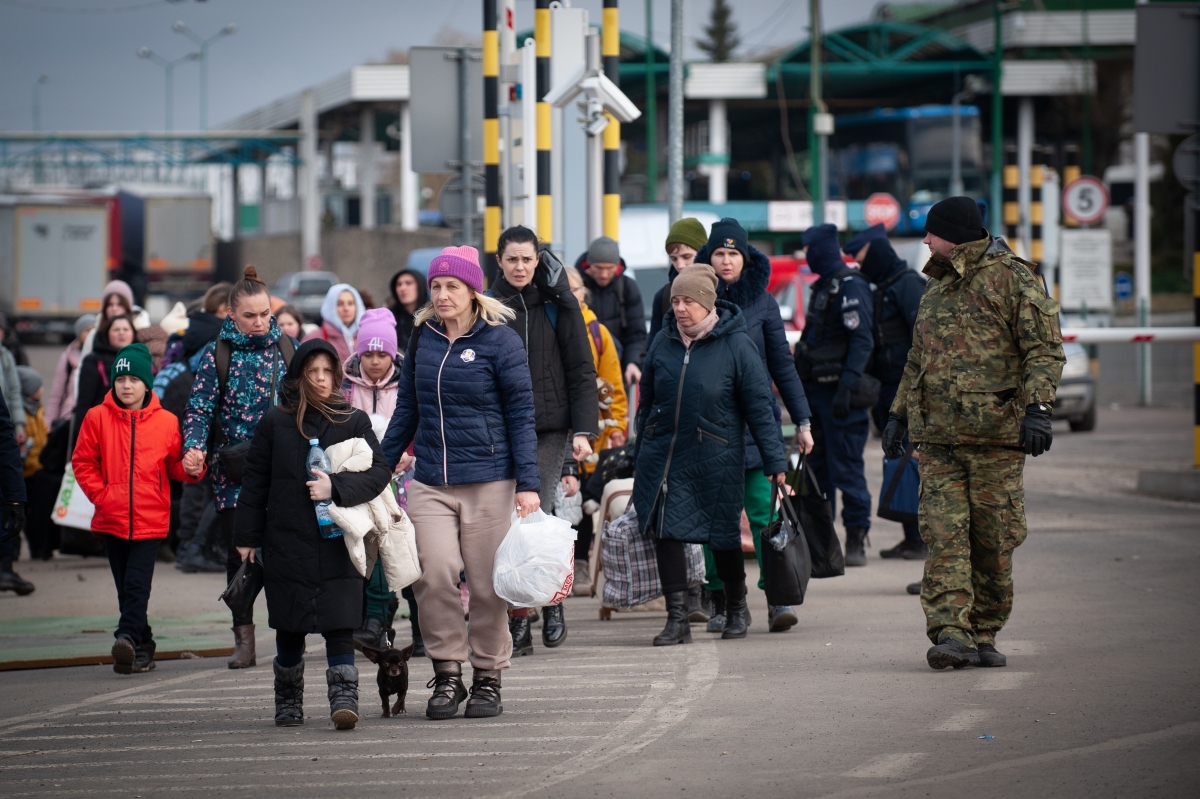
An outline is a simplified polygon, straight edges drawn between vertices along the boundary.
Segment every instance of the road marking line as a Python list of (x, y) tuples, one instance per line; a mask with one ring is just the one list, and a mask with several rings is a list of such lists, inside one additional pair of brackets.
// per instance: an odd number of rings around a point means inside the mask
[(957, 712), (952, 715), (933, 728), (934, 732), (963, 731), (971, 729), (980, 723), (990, 715), (989, 711), (982, 709), (970, 709)]
[(1005, 670), (988, 670), (981, 675), (975, 689), (986, 691), (1011, 690), (1019, 687), (1034, 675), (1030, 672), (1009, 671)]
[(893, 753), (879, 756), (863, 765), (844, 773), (845, 777), (879, 779), (900, 777), (915, 770), (929, 753)]
[[(436, 766), (330, 769), (304, 769), (304, 777), (316, 775), (325, 776), (341, 775), (440, 772), (452, 771), (461, 774), (464, 769), (461, 765), (448, 766)], [(131, 784), (163, 778), (161, 771), (151, 774), (101, 774), (77, 776), (57, 775), (52, 779), (58, 783), (113, 781), (118, 780), (127, 781)], [(182, 773), (174, 772), (170, 776), (175, 779), (185, 780), (210, 779), (219, 775), (209, 772)], [(507, 765), (499, 763), (488, 763), (482, 771), (528, 771), (528, 765)], [(7, 785), (46, 784), (46, 777), (29, 777), (7, 781)], [(293, 768), (285, 771), (260, 770), (253, 776), (264, 777), (296, 776)], [(439, 784), (436, 782), (424, 783), (405, 780), (405, 784)]]
[[(469, 757), (527, 757), (531, 755), (544, 756), (564, 756), (576, 754), (569, 750), (554, 751), (529, 750), (525, 751), (488, 751), (443, 753), (439, 752), (417, 752), (413, 753), (397, 752), (361, 754), (339, 752), (336, 756), (338, 760), (408, 759), (419, 758), (423, 759)], [(104, 767), (125, 767), (133, 765), (163, 766), (162, 760), (123, 760), (102, 762), (71, 762), (28, 764), (4, 764), (4, 771), (51, 769), (70, 769)], [(168, 765), (172, 768), (187, 764), (280, 762), (285, 761), (311, 761), (311, 754), (293, 755), (273, 754), (260, 756), (198, 758), (175, 760)], [(167, 790), (176, 790), (174, 786)], [(128, 786), (124, 789), (128, 794)]]

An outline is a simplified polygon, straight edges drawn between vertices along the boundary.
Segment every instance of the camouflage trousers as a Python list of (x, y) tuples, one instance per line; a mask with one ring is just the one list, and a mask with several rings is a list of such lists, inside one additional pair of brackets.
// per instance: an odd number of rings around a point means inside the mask
[(987, 446), (920, 444), (920, 498), (918, 518), (921, 536), (929, 549), (921, 591), (921, 603), (926, 616), (928, 637), (935, 645), (944, 636), (972, 647), (993, 641), (1011, 614), (1013, 600), (1012, 553), (1027, 537), (1023, 487), (1024, 452), (1013, 449)]

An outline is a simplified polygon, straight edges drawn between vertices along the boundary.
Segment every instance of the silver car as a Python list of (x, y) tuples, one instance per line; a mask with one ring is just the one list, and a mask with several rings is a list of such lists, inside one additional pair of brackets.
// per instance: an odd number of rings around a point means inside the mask
[(1053, 413), (1053, 419), (1066, 419), (1073, 432), (1090, 431), (1094, 429), (1096, 421), (1096, 399), (1095, 382), (1092, 375), (1090, 360), (1086, 348), (1078, 343), (1064, 343), (1063, 348), (1066, 358), (1058, 388)]
[(321, 307), (328, 290), (339, 281), (335, 273), (324, 271), (304, 271), (287, 273), (277, 281), (271, 293), (292, 305), (304, 316), (306, 322), (319, 323)]

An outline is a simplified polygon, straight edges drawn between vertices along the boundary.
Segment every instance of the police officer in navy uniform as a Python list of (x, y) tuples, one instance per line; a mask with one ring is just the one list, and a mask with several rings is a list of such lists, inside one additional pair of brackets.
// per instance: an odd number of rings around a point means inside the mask
[[(880, 432), (884, 428), (912, 346), (913, 330), (920, 299), (925, 287), (925, 279), (896, 254), (887, 238), (885, 226), (877, 224), (859, 233), (842, 248), (844, 252), (854, 258), (860, 266), (862, 275), (873, 285), (874, 348), (868, 372), (881, 381), (879, 400), (871, 410), (871, 414)], [(881, 557), (923, 561), (928, 551), (920, 536), (916, 520), (903, 524), (904, 538), (897, 546), (880, 552)]]
[(836, 512), (836, 491), (840, 488), (843, 498), (842, 518), (846, 532), (846, 566), (866, 566), (865, 540), (870, 528), (871, 500), (864, 473), (863, 453), (869, 433), (868, 409), (874, 402), (864, 404), (863, 391), (875, 379), (864, 375), (873, 347), (873, 301), (869, 284), (857, 269), (847, 266), (841, 257), (836, 228), (832, 223), (810, 227), (802, 237), (810, 270), (821, 278), (814, 284), (801, 341), (795, 351), (796, 364), (812, 409), (812, 432), (816, 446), (808, 460)]

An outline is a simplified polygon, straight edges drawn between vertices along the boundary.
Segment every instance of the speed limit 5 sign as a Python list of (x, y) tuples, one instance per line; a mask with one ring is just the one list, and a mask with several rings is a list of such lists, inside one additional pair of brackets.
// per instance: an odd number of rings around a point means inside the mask
[(1067, 184), (1062, 193), (1062, 205), (1065, 215), (1080, 224), (1092, 224), (1101, 220), (1109, 206), (1110, 198), (1107, 188), (1101, 180), (1092, 176), (1082, 176)]

